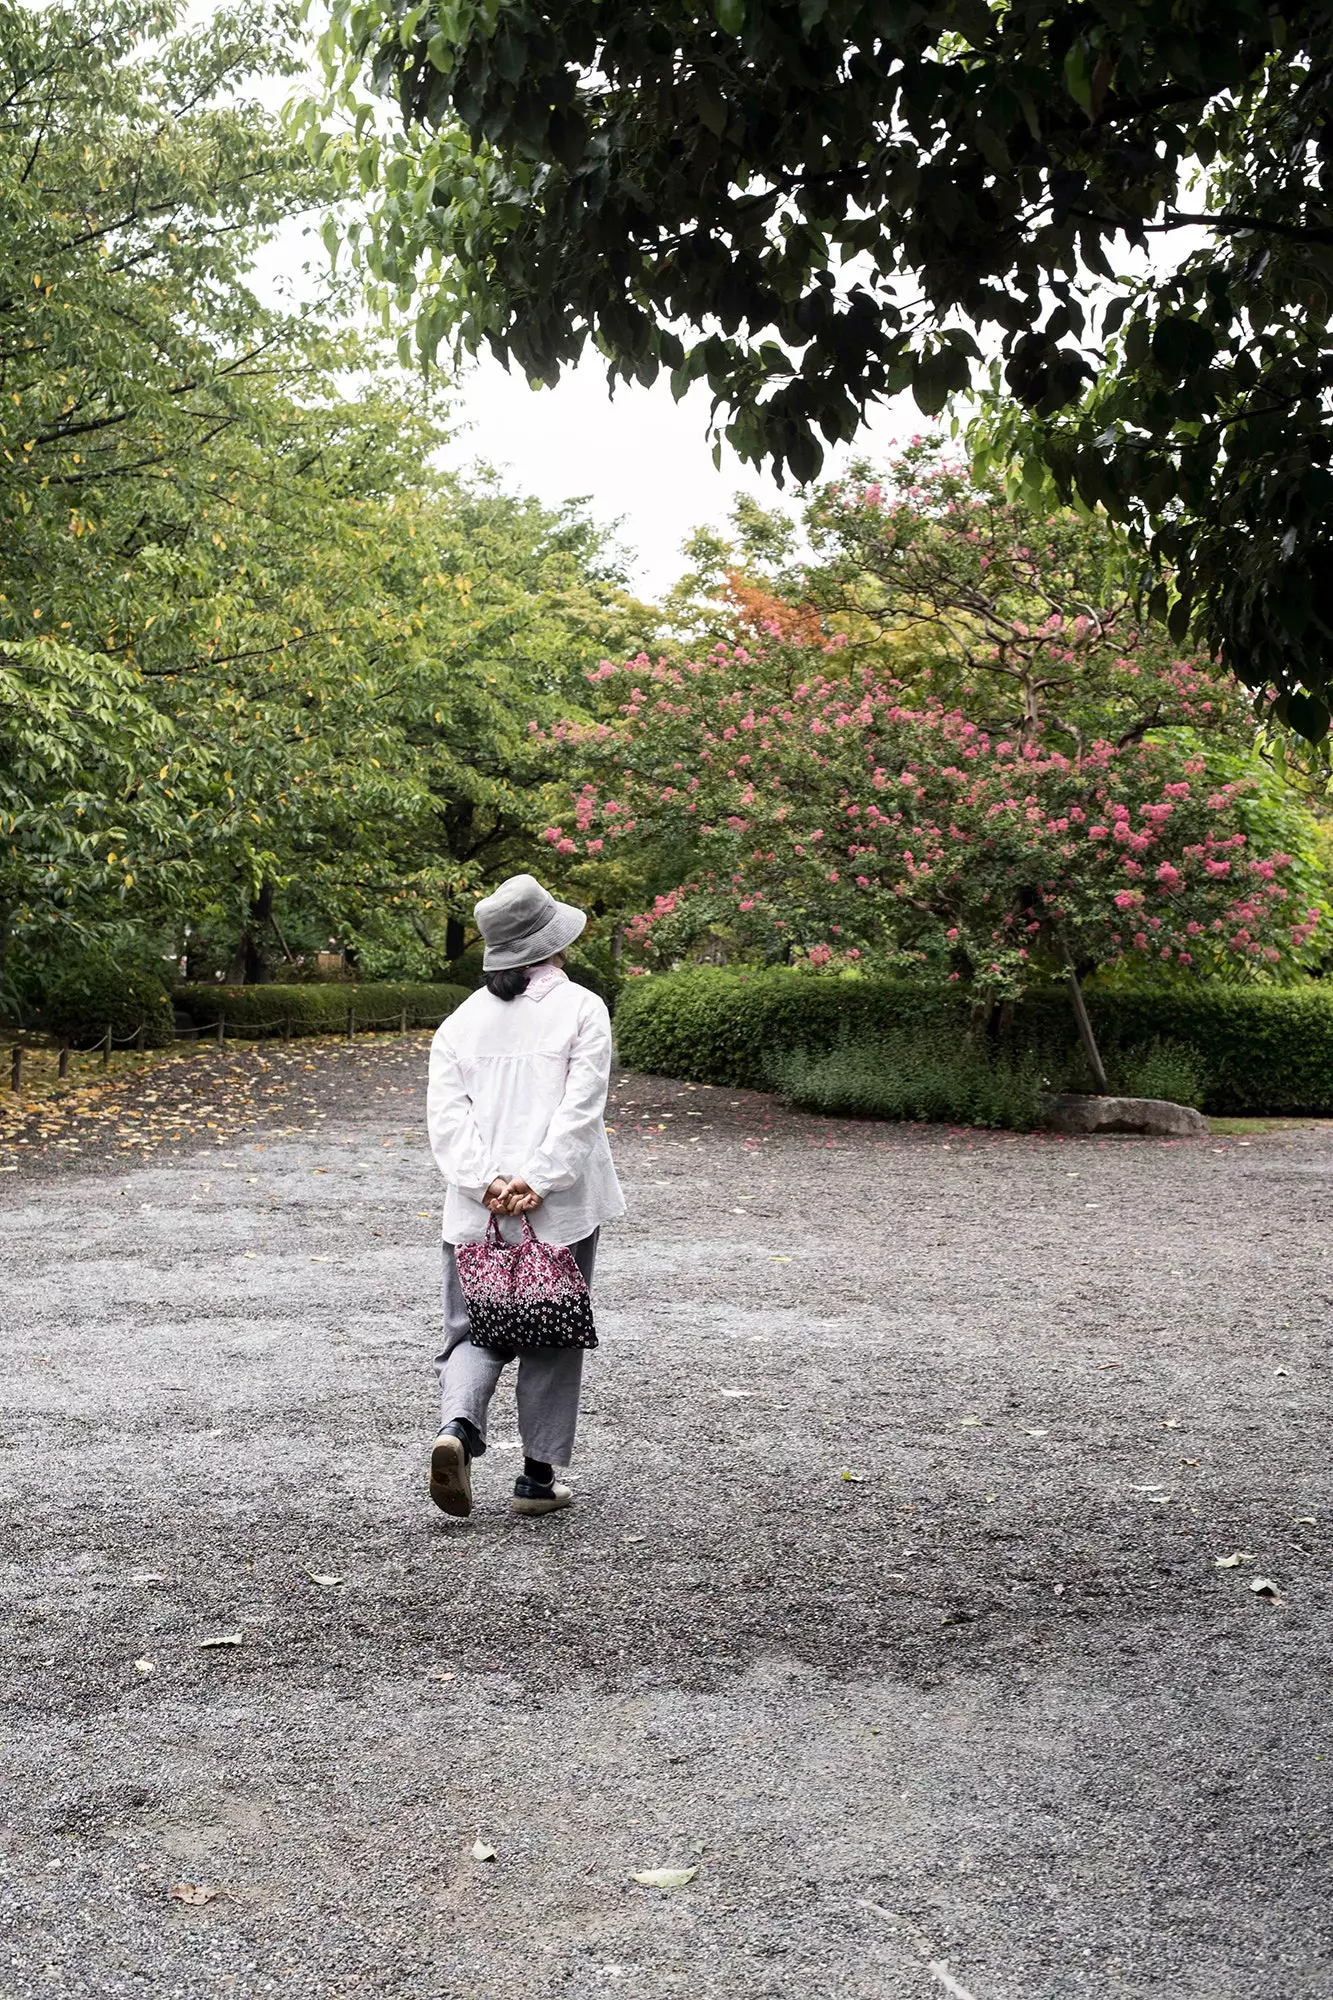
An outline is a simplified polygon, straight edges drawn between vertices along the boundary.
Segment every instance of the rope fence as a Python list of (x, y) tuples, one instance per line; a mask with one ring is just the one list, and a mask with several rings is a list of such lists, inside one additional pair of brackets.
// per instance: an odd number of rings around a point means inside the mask
[[(87, 1045), (61, 1044), (58, 1051), (57, 1080), (67, 1078), (71, 1056), (101, 1054), (101, 1067), (108, 1067), (113, 1048), (133, 1046), (140, 1054), (147, 1048), (147, 1023), (143, 1023), (127, 1036), (115, 1036), (110, 1023), (103, 1034)], [(387, 1029), (409, 1033), (409, 1009), (405, 1006), (395, 1015), (358, 1019), (355, 1006), (348, 1006), (342, 1032), (349, 1041), (358, 1033)], [(297, 1023), (290, 1014), (259, 1022), (243, 1020), (232, 1029), (233, 1040), (261, 1039), (268, 1034), (280, 1034), (284, 1040), (291, 1040)], [(219, 1049), (227, 1045), (227, 1018), (223, 1011), (215, 1022), (173, 1028), (173, 1041), (197, 1041), (204, 1036), (212, 1037)], [(25, 1046), (17, 1041), (11, 1047), (10, 1080), (11, 1093), (22, 1089)], [(311, 1033), (335, 1033), (339, 1030), (322, 1025), (306, 1030)]]

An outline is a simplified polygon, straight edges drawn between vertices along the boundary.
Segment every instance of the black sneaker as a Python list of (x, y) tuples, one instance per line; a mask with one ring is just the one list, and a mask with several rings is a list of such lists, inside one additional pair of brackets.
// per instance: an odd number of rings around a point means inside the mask
[(569, 1487), (556, 1481), (542, 1482), (521, 1474), (516, 1478), (511, 1506), (512, 1512), (522, 1515), (541, 1515), (571, 1507), (574, 1495)]
[(435, 1441), (430, 1460), (429, 1485), (430, 1497), (437, 1507), (450, 1516), (464, 1518), (470, 1515), (473, 1505), (469, 1455), (463, 1442), (455, 1433), (446, 1430), (441, 1432)]

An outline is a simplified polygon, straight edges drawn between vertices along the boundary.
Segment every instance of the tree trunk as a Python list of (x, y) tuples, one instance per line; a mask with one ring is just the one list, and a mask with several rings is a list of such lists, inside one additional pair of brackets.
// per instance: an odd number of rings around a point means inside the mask
[(273, 888), (270, 882), (262, 882), (258, 896), (252, 901), (245, 935), (247, 952), (246, 979), (248, 983), (263, 983), (272, 976), (264, 948), (265, 934), (271, 922), (273, 897)]
[(1073, 1009), (1083, 1049), (1095, 1079), (1096, 1089), (1094, 1094), (1104, 1095), (1109, 1093), (1108, 1079), (1100, 1054), (1077, 975), (1072, 963), (1067, 961), (1067, 975)]
[(263, 949), (264, 934), (272, 920), (274, 891), (272, 883), (266, 880), (248, 906), (246, 923), (241, 929), (228, 975), (228, 983), (238, 985), (262, 983), (269, 979), (270, 971)]

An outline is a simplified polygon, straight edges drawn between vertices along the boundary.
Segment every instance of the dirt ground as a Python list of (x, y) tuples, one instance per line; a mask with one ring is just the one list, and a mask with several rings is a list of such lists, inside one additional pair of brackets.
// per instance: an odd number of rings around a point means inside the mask
[[(573, 1513), (531, 1523), (506, 1511), (518, 1450), (511, 1387), (502, 1388), (472, 1521), (448, 1522), (428, 1505), (440, 1187), (422, 1133), (425, 1037), (269, 1057), (245, 1051), (154, 1074), (177, 1123), (140, 1143), (129, 1111), (61, 1151), (33, 1144), (0, 1185), (1, 1604), (0, 1994), (11, 1996), (673, 1996), (815, 2000), (1311, 2000), (1333, 1993), (1329, 1574), (1330, 1133), (1288, 1129), (1168, 1145), (819, 1122), (752, 1095), (623, 1076), (608, 1115), (632, 1213), (604, 1237)], [(632, 1881), (659, 1867), (695, 1872), (672, 1889)]]

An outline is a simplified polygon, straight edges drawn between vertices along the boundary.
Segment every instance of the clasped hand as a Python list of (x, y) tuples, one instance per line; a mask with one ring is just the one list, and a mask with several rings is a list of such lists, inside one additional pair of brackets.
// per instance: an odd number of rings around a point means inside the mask
[(516, 1216), (532, 1212), (541, 1205), (542, 1199), (520, 1175), (507, 1178), (498, 1177), (491, 1182), (484, 1194), (484, 1205), (492, 1214)]

